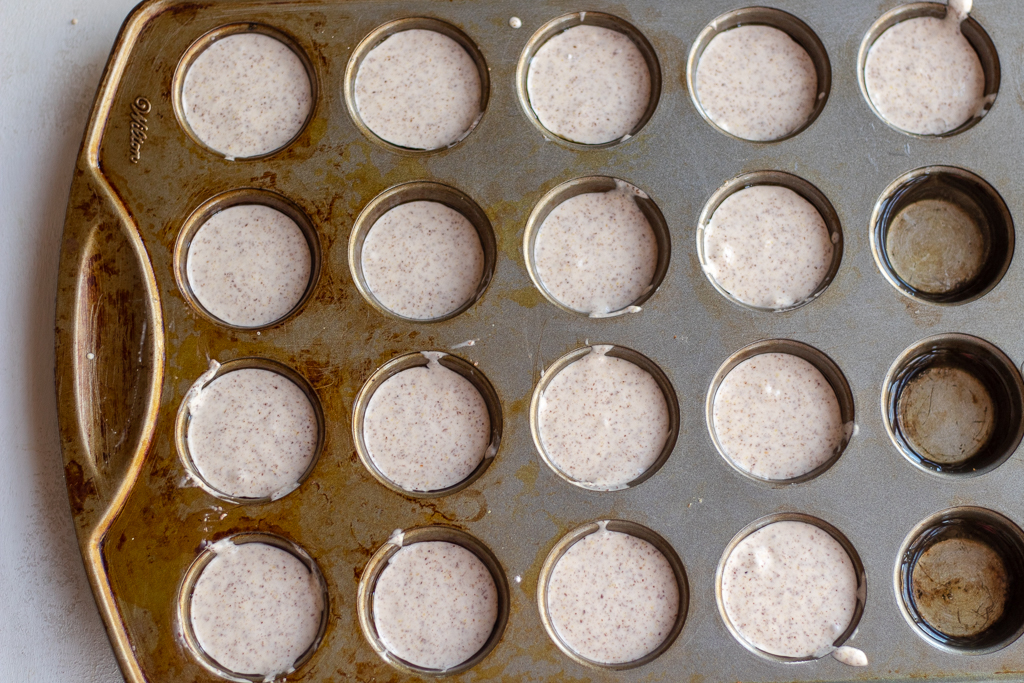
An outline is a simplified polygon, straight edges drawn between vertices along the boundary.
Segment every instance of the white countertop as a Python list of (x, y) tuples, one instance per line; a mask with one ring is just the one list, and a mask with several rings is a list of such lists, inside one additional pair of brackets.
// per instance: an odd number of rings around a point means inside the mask
[(58, 252), (74, 163), (100, 76), (119, 27), (137, 0), (0, 0), (0, 183), (3, 241), (0, 251), (0, 318), (7, 323), (0, 328), (2, 383), (0, 398), (0, 572), (4, 584), (0, 598), (0, 681), (31, 681), (35, 683), (105, 683), (122, 680), (88, 585), (76, 542), (62, 472), (57, 426), (54, 381), (54, 317)]

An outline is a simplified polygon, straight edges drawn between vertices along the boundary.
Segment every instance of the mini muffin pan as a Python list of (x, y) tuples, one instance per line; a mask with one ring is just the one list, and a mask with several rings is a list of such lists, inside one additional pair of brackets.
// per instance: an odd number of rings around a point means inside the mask
[[(289, 681), (516, 680), (718, 681), (1024, 680), (1020, 569), (1024, 512), (1024, 383), (1021, 379), (1024, 267), (1014, 256), (1015, 217), (1024, 216), (1022, 70), (1024, 5), (1013, 0), (978, 0), (964, 33), (982, 57), (989, 105), (980, 117), (943, 136), (914, 136), (892, 129), (866, 103), (859, 71), (872, 40), (896, 19), (944, 13), (943, 5), (778, 0), (771, 9), (746, 7), (731, 0), (607, 2), (452, 0), (259, 1), (220, 3), (148, 0), (126, 20), (104, 73), (76, 167), (62, 246), (57, 311), (57, 387), (66, 482), (85, 566), (123, 672), (130, 681), (222, 681), (225, 676), (200, 649), (186, 622), (191, 585), (219, 539), (266, 540), (294, 553), (322, 579), (327, 605), (318, 642), (286, 677)], [(864, 590), (845, 644), (863, 650), (870, 664), (856, 669), (832, 659), (787, 663), (752, 652), (733, 636), (716, 603), (716, 573), (729, 545), (766, 519), (814, 519), (853, 549)], [(538, 602), (553, 559), (602, 521), (658, 541), (681, 582), (681, 617), (662, 649), (613, 670), (562, 651)], [(598, 343), (651, 371), (668, 399), (672, 436), (655, 466), (622, 491), (597, 491), (574, 485), (548, 465), (535, 440), (535, 397), (555, 371)], [(221, 494), (198, 480), (185, 446), (188, 390), (213, 374), (241, 367), (273, 367), (303, 388), (317, 409), (318, 453), (297, 489), (277, 499), (239, 499)], [(789, 482), (760, 481), (736, 470), (719, 454), (706, 419), (708, 402), (726, 370), (754, 352), (788, 350), (815, 363), (837, 391), (844, 420), (853, 423), (839, 454), (812, 475)], [(418, 670), (388, 654), (372, 631), (372, 586), (395, 546), (396, 528), (405, 540), (448, 540), (474, 551), (493, 574), (499, 595), (499, 621), (481, 653), (448, 672)], [(440, 492), (405, 493), (375, 470), (361, 443), (360, 424), (372, 388), (397, 371), (426, 362), (423, 351), (448, 353), (439, 360), (481, 389), (492, 422), (488, 456), (467, 480)], [(755, 182), (791, 186), (819, 208), (837, 247), (829, 274), (810, 300), (784, 311), (758, 310), (726, 297), (702, 270), (701, 230), (715, 208), (730, 193)], [(199, 143), (183, 120), (180, 90), (188, 64), (212, 41), (241, 30), (276, 36), (297, 53), (309, 72), (314, 102), (304, 129), (282, 149), (260, 157), (231, 160)], [(634, 304), (608, 317), (588, 317), (553, 303), (534, 272), (532, 239), (550, 209), (569, 196), (614, 188), (616, 179), (632, 185), (659, 243), (654, 283)], [(358, 61), (386, 35), (408, 28), (437, 29), (465, 46), (482, 74), (481, 117), (463, 138), (445, 150), (408, 150), (383, 142), (366, 129), (352, 105)], [(268, 204), (297, 220), (314, 258), (307, 293), (285, 318), (255, 329), (224, 325), (200, 307), (183, 276), (189, 240), (203, 220), (220, 208), (247, 202)], [(540, 127), (525, 95), (527, 61), (548, 36), (580, 23), (614, 28), (634, 38), (652, 73), (651, 106), (630, 136), (589, 147), (561, 139)], [(754, 144), (725, 134), (706, 121), (687, 88), (701, 50), (716, 33), (746, 22), (776, 25), (807, 47), (819, 71), (819, 103), (807, 125), (781, 141)], [(399, 203), (421, 199), (438, 200), (464, 213), (480, 234), (485, 263), (479, 288), (468, 304), (441, 320), (400, 319), (373, 299), (359, 270), (361, 243), (376, 217)], [(923, 625), (906, 580), (917, 557), (951, 527), (987, 533), (1017, 579), (1000, 632), (969, 642), (943, 639)], [(910, 200), (933, 196), (964, 202), (969, 213), (983, 216), (990, 254), (977, 278), (944, 298), (916, 293), (893, 269), (884, 250), (889, 221)], [(996, 434), (974, 463), (934, 468), (906, 436), (898, 396), (914, 376), (937, 362), (975, 370), (996, 399)]]

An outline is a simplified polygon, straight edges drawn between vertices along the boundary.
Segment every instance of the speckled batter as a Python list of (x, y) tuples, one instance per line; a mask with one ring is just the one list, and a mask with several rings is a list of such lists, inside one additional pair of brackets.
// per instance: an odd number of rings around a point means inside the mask
[(368, 402), (364, 418), (363, 435), (371, 460), (385, 476), (400, 487), (413, 491), (435, 491), (453, 486), (468, 477), (485, 457), (490, 440), (490, 421), (486, 405), (480, 393), (467, 379), (430, 358), (428, 365), (404, 370), (385, 380), (377, 389)]
[(589, 25), (577, 25), (552, 37), (537, 50), (530, 63), (527, 78), (527, 89), (530, 105), (543, 126), (556, 135), (582, 144), (601, 144), (620, 139), (631, 133), (643, 117), (649, 104), (651, 92), (651, 77), (647, 63), (638, 48), (628, 36), (610, 29)]
[(355, 78), (355, 103), (361, 120), (373, 133), (392, 144), (407, 148), (431, 150), (454, 144), (468, 133), (479, 119), (482, 90), (480, 75), (476, 63), (458, 42), (439, 32), (421, 29), (411, 29), (391, 35), (367, 53), (359, 67)]
[(255, 368), (246, 368), (223, 374), (189, 399), (190, 418), (186, 436), (189, 454), (200, 475), (212, 487), (228, 495), (250, 498), (280, 495), (294, 489), (315, 453), (318, 434), (315, 413), (307, 396), (296, 384), (276, 372)]
[(849, 646), (841, 646), (832, 652), (832, 657), (838, 661), (849, 666), (862, 667), (870, 665), (866, 654), (862, 651), (856, 648)]
[(312, 92), (308, 74), (301, 60), (290, 48), (274, 38), (258, 33), (238, 33), (219, 39), (204, 50), (188, 68), (182, 88), (182, 106), (187, 123), (195, 135), (208, 146), (230, 158), (241, 158), (263, 155), (281, 148), (296, 136), (302, 128), (312, 107)]
[(720, 33), (710, 41), (699, 59), (695, 76), (697, 97), (707, 116), (722, 129), (738, 137), (753, 141), (768, 141), (781, 138), (800, 128), (812, 114), (818, 98), (817, 74), (814, 64), (806, 50), (783, 31), (767, 25), (743, 25)]
[(318, 581), (305, 565), (289, 552), (263, 543), (248, 543), (237, 545), (226, 539), (215, 544), (216, 556), (203, 570), (195, 584), (191, 598), (191, 625), (202, 649), (222, 666), (235, 673), (267, 676), (268, 680), (275, 675), (290, 672), (295, 662), (313, 644), (319, 629), (323, 607), (322, 591)]
[(493, 630), (497, 617), (498, 599), (493, 577), (480, 559), (466, 548), (451, 543), (431, 541), (417, 543), (401, 548), (391, 559), (378, 578), (373, 593), (373, 619), (379, 638), (391, 653), (415, 665), (428, 669), (446, 670), (458, 665), (472, 657), (485, 645)]
[(539, 426), (540, 438), (550, 459), (570, 478), (597, 490), (611, 490), (623, 488), (650, 468), (660, 455), (669, 435), (669, 413), (664, 394), (652, 375), (628, 361), (606, 355), (612, 347), (593, 347), (591, 352), (562, 369), (545, 388), (539, 403)]
[(834, 247), (824, 220), (812, 204), (791, 189), (772, 185), (758, 185), (737, 191), (724, 200), (715, 211), (704, 230), (705, 269), (720, 286), (741, 302), (758, 307), (776, 309), (789, 307), (808, 299), (817, 289), (830, 269)]
[(602, 529), (573, 544), (555, 564), (549, 580), (547, 601), (550, 618), (559, 636), (576, 653), (595, 662), (610, 664), (634, 661), (657, 649), (671, 632), (679, 612), (679, 586), (670, 564), (663, 554), (648, 542), (624, 533)]
[(864, 69), (865, 85), (869, 98), (882, 117), (897, 128), (916, 134), (935, 135), (952, 131), (982, 112), (985, 102), (984, 88), (985, 76), (978, 54), (960, 31), (960, 23), (966, 19), (970, 4), (951, 2), (945, 18), (919, 17), (899, 22), (882, 33), (869, 49)]
[(308, 242), (298, 225), (288, 216), (268, 206), (253, 204), (232, 206), (213, 215), (201, 226), (192, 238), (186, 258), (186, 276), (192, 292), (201, 305), (215, 317), (229, 324), (244, 327), (256, 327), (272, 323), (286, 316), (300, 301), (310, 283), (312, 260)]
[(855, 613), (858, 592), (857, 577), (852, 561), (846, 551), (830, 534), (815, 526), (803, 522), (783, 521), (770, 524), (750, 534), (737, 545), (726, 560), (722, 575), (722, 602), (732, 624), (745, 639), (763, 651), (780, 656), (801, 658), (822, 656), (829, 653), (836, 639), (846, 631)]
[(761, 478), (775, 480), (789, 480), (811, 472), (829, 460), (839, 447), (844, 436), (844, 427), (836, 394), (830, 384), (816, 367), (804, 359), (785, 353), (766, 353), (751, 357), (734, 367), (721, 382), (713, 400), (713, 424), (719, 442), (731, 461), (744, 471)]
[(475, 295), (483, 273), (484, 255), (479, 236), (473, 224), (459, 212), (439, 202), (427, 201), (413, 201), (398, 206), (383, 214), (371, 227), (362, 246), (361, 266), (367, 286), (382, 305), (401, 316), (421, 320), (441, 317), (458, 309)]
[(546, 218), (537, 232), (534, 251), (538, 275), (550, 294), (567, 307), (581, 312), (602, 314), (620, 310), (630, 305), (646, 292), (651, 285), (657, 263), (658, 249), (654, 230), (633, 199), (640, 190), (618, 180), (616, 190), (577, 195), (556, 206)]

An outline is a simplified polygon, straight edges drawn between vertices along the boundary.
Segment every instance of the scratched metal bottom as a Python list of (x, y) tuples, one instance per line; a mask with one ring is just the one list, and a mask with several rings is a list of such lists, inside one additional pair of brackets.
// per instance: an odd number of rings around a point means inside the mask
[[(1018, 453), (980, 477), (943, 477), (914, 468), (889, 440), (880, 405), (883, 377), (901, 351), (930, 334), (957, 332), (983, 337), (1019, 364), (1024, 357), (1019, 301), (1024, 297), (1024, 265), (1013, 259), (999, 284), (975, 301), (955, 307), (918, 302), (898, 292), (875, 267), (868, 226), (878, 196), (901, 174), (931, 164), (966, 168), (991, 183), (1018, 217), (1024, 204), (1018, 164), (1024, 156), (1024, 4), (1010, 0), (978, 0), (973, 14), (998, 49), (1002, 72), (1000, 95), (981, 123), (951, 138), (915, 138), (891, 129), (874, 115), (858, 87), (857, 60), (862, 38), (895, 0), (866, 3), (779, 0), (774, 4), (808, 23), (827, 50), (832, 72), (827, 104), (809, 128), (784, 141), (760, 145), (729, 138), (701, 119), (684, 85), (688, 50), (707, 23), (738, 6), (735, 0), (593, 2), (465, 0), (242, 1), (216, 4), (155, 0), (130, 16), (110, 60), (79, 160), (67, 218), (58, 297), (58, 381), (62, 440), (70, 499), (90, 579), (124, 672), (131, 681), (215, 681), (177, 634), (177, 596), (187, 570), (208, 543), (238, 532), (266, 532), (297, 542), (320, 566), (331, 599), (322, 645), (289, 680), (404, 680), (411, 678), (376, 655), (360, 631), (356, 599), (361, 573), (394, 529), (440, 524), (464, 530), (491, 549), (509, 580), (510, 612), (505, 634), (485, 659), (453, 680), (790, 681), (931, 678), (1024, 680), (1024, 639), (991, 654), (971, 656), (938, 650), (916, 634), (901, 614), (892, 580), (899, 548), (918, 522), (951, 505), (978, 505), (1024, 524), (1024, 458)], [(837, 527), (855, 547), (866, 569), (867, 595), (860, 627), (848, 643), (866, 652), (871, 665), (852, 669), (829, 658), (795, 665), (766, 661), (732, 639), (716, 608), (713, 577), (722, 552), (736, 533), (761, 516), (788, 512), (813, 515)], [(585, 523), (608, 518), (640, 523), (668, 541), (682, 560), (689, 586), (688, 615), (677, 640), (651, 664), (619, 672), (590, 669), (566, 657), (544, 632), (536, 604), (538, 572), (560, 537)], [(572, 486), (545, 466), (530, 437), (529, 400), (543, 368), (576, 348), (597, 343), (621, 345), (644, 355), (662, 368), (678, 396), (681, 426), (674, 450), (655, 476), (628, 490), (601, 493)], [(494, 386), (504, 415), (500, 448), (492, 465), (470, 486), (441, 498), (412, 498), (385, 487), (361, 463), (351, 436), (351, 413), (358, 390), (374, 370), (403, 353), (447, 349), (477, 367)], [(253, 356), (283, 363), (307, 379), (324, 407), (323, 455), (300, 488), (279, 501), (237, 505), (190, 484), (175, 445), (175, 417), (182, 398), (209, 363)], [(721, 364), (746, 344), (773, 337), (806, 343), (834, 360), (851, 387), (857, 430), (837, 463), (813, 480), (783, 486), (754, 481), (731, 468), (716, 451), (703, 419), (706, 392)], [(584, 176), (620, 177), (647, 193), (665, 217), (672, 250), (663, 282), (637, 314), (591, 320), (548, 303), (533, 285), (522, 258), (525, 225), (538, 200), (562, 183)], [(347, 262), (348, 235), (359, 213), (381, 192), (410, 181), (433, 181), (458, 189), (480, 206), (493, 227), (497, 257), (490, 286), (469, 310), (441, 323), (399, 321), (366, 302), (353, 281)], [(842, 229), (844, 255), (832, 282), (816, 301), (782, 314), (751, 310), (723, 298), (701, 271), (696, 247), (697, 219), (716, 189), (741, 174), (766, 170), (792, 173), (817, 187), (834, 207)], [(229, 329), (194, 310), (175, 280), (175, 243), (191, 215), (212, 197), (241, 187), (275, 192), (296, 205), (315, 227), (321, 247), (320, 276), (303, 308), (279, 324), (258, 330)], [(476, 130), (451, 149), (422, 154), (397, 151), (366, 137), (349, 114), (342, 85), (349, 56), (364, 37), (386, 22), (403, 17), (430, 17), (453, 24), (475, 42), (490, 72), (489, 100)], [(661, 70), (660, 98), (647, 125), (622, 144), (587, 150), (547, 138), (524, 113), (516, 89), (517, 60), (534, 33), (552, 19), (581, 10), (608, 12), (634, 25), (654, 47)], [(227, 161), (194, 142), (176, 119), (172, 86), (181, 55), (207, 31), (238, 22), (261, 22), (287, 33), (310, 60), (319, 95), (308, 126), (286, 149), (262, 159)]]

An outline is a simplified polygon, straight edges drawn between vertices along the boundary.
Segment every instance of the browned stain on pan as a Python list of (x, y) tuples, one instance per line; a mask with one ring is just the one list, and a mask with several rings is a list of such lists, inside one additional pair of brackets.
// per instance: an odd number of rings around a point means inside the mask
[[(186, 569), (207, 543), (241, 531), (273, 531), (306, 549), (319, 563), (330, 592), (330, 620), (322, 646), (289, 681), (410, 681), (380, 659), (361, 636), (355, 614), (356, 588), (367, 561), (393, 530), (437, 523), (464, 529), (492, 548), (511, 582), (511, 621), (501, 643), (477, 668), (453, 677), (457, 681), (726, 680), (1017, 675), (1024, 669), (1020, 643), (986, 659), (939, 661), (909, 631), (867, 653), (878, 668), (857, 671), (813, 665), (803, 669), (759, 669), (726, 636), (706, 597), (721, 547), (747, 522), (770, 512), (797, 508), (830, 519), (862, 547), (895, 548), (908, 528), (953, 496), (890, 450), (876, 418), (878, 385), (893, 357), (918, 338), (947, 326), (990, 338), (1019, 362), (1024, 350), (1012, 312), (1023, 288), (1014, 266), (990, 297), (944, 313), (896, 295), (873, 267), (865, 234), (871, 203), (891, 178), (924, 163), (958, 162), (998, 178), (1014, 177), (1003, 152), (1018, 143), (993, 133), (1000, 107), (970, 132), (974, 153), (964, 137), (917, 148), (891, 132), (871, 133), (873, 120), (842, 64), (877, 9), (843, 5), (860, 18), (838, 26), (827, 3), (793, 0), (794, 11), (836, 46), (833, 90), (822, 116), (804, 133), (779, 145), (745, 145), (723, 137), (699, 119), (682, 84), (685, 49), (707, 22), (731, 7), (726, 0), (691, 4), (599, 2), (591, 9), (618, 15), (645, 33), (657, 49), (665, 82), (657, 111), (637, 137), (605, 150), (579, 150), (543, 138), (524, 117), (513, 86), (517, 60), (531, 33), (549, 19), (582, 9), (560, 0), (543, 0), (521, 9), (480, 1), (378, 0), (205, 3), (150, 0), (129, 16), (111, 56), (75, 170), (61, 256), (57, 311), (57, 377), (61, 438), (69, 497), (87, 572), (123, 671), (128, 681), (218, 681), (198, 664), (176, 635), (175, 598)], [(677, 644), (652, 664), (613, 676), (590, 671), (565, 659), (542, 632), (535, 605), (537, 574), (548, 549), (571, 527), (612, 516), (648, 524), (674, 544), (691, 579), (694, 609)], [(759, 338), (797, 338), (824, 350), (851, 377), (861, 432), (835, 467), (814, 483), (784, 495), (734, 478), (721, 465), (698, 417), (713, 372), (732, 352)], [(527, 409), (534, 384), (554, 359), (589, 343), (620, 343), (650, 355), (668, 374), (683, 406), (680, 442), (659, 475), (632, 490), (610, 494), (572, 490), (543, 466), (530, 439)], [(494, 383), (506, 415), (501, 448), (485, 476), (463, 491), (441, 499), (411, 499), (380, 486), (353, 455), (351, 411), (356, 392), (376, 369), (398, 355), (430, 348), (444, 349), (476, 364)], [(174, 416), (188, 388), (210, 363), (250, 356), (277, 359), (309, 381), (325, 408), (325, 449), (314, 471), (300, 488), (277, 502), (229, 505), (190, 483), (175, 448)], [(823, 296), (800, 311), (764, 317), (729, 303), (709, 285), (694, 254), (697, 216), (714, 189), (744, 170), (779, 169), (808, 178), (837, 205), (847, 242), (837, 278)], [(524, 223), (541, 196), (564, 181), (591, 174), (620, 177), (649, 192), (666, 216), (673, 250), (665, 281), (639, 314), (598, 321), (558, 312), (530, 282), (522, 260)], [(493, 282), (478, 302), (454, 320), (427, 324), (406, 323), (376, 311), (354, 287), (345, 252), (353, 222), (366, 204), (394, 184), (429, 179), (466, 191), (492, 222), (499, 256)], [(269, 188), (295, 202), (315, 226), (323, 251), (320, 279), (301, 311), (260, 330), (230, 330), (196, 314), (174, 283), (173, 247), (186, 218), (210, 197), (235, 188)], [(388, 20), (416, 14), (450, 21), (478, 43), (491, 70), (491, 99), (478, 127), (458, 147), (429, 154), (393, 153), (361, 135), (345, 108), (340, 86), (349, 54), (362, 37)], [(309, 58), (320, 92), (312, 120), (288, 148), (264, 159), (231, 163), (194, 145), (176, 121), (170, 89), (179, 58), (196, 39), (221, 25), (261, 21), (290, 35)], [(962, 497), (1001, 509), (1018, 502), (1024, 476), (1011, 462)], [(151, 104), (138, 162), (131, 163), (132, 103), (141, 97)], [(1020, 10), (993, 3), (984, 22), (1019, 26)], [(882, 636), (868, 628), (888, 607), (873, 603), (854, 645)], [(875, 574), (884, 576), (896, 558), (872, 552)], [(1021, 206), (1024, 193), (1000, 182), (1008, 206)], [(828, 493), (851, 487), (860, 493), (831, 500)], [(522, 17), (522, 29), (507, 26), (513, 12)], [(887, 586), (871, 584), (869, 595), (884, 595)]]

